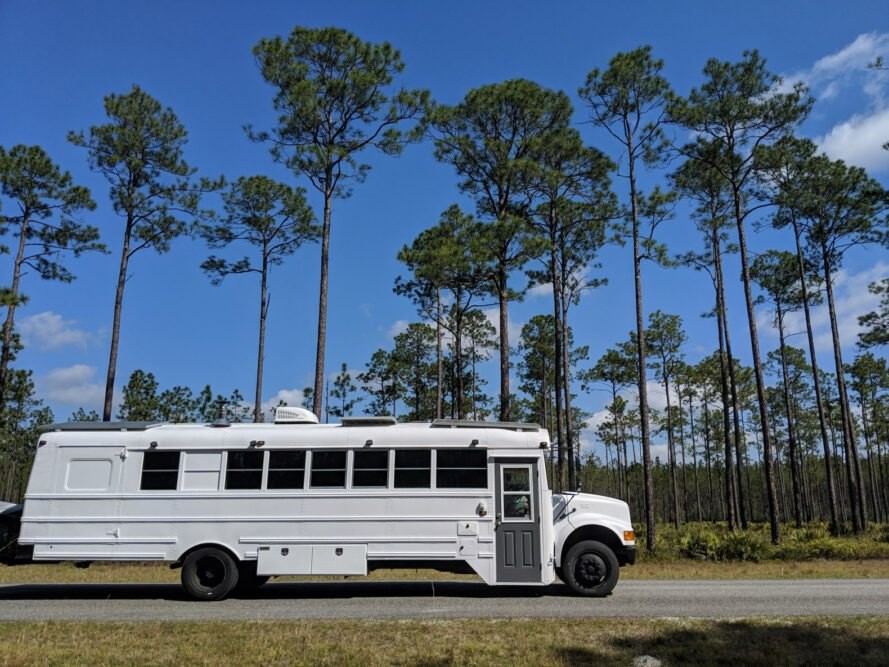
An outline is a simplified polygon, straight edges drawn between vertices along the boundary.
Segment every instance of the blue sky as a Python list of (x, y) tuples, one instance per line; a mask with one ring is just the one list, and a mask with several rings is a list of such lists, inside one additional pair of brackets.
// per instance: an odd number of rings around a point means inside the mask
[[(22, 288), (31, 299), (16, 317), (27, 346), (17, 363), (34, 371), (39, 394), (62, 420), (78, 407), (100, 409), (122, 229), (107, 203), (108, 183), (88, 169), (83, 151), (66, 143), (66, 132), (105, 122), (101, 101), (106, 94), (127, 92), (135, 82), (177, 114), (190, 133), (185, 158), (205, 176), (265, 174), (295, 184), (307, 185), (271, 162), (266, 147), (249, 143), (241, 126), (269, 127), (273, 121), (272, 90), (261, 78), (250, 51), (259, 38), (288, 34), (294, 25), (343, 27), (372, 42), (387, 40), (400, 50), (406, 64), (403, 85), (428, 88), (438, 102), (455, 103), (474, 87), (520, 76), (568, 93), (576, 105), (576, 119), (586, 140), (617, 158), (615, 145), (589, 125), (576, 91), (593, 67), (605, 68), (613, 55), (648, 43), (665, 63), (665, 74), (679, 94), (698, 84), (707, 57), (737, 61), (745, 49), (760, 49), (773, 73), (808, 83), (819, 101), (800, 133), (816, 140), (828, 154), (865, 167), (885, 185), (889, 180), (889, 153), (878, 148), (889, 136), (889, 75), (865, 69), (877, 54), (889, 57), (889, 17), (884, 2), (753, 1), (742, 4), (717, 2), (553, 3), (513, 2), (310, 2), (159, 0), (148, 2), (0, 1), (0, 145), (38, 144), (79, 183), (90, 187), (99, 207), (82, 219), (99, 227), (112, 253), (69, 262), (78, 279), (71, 285), (43, 282), (27, 275)], [(333, 374), (343, 362), (359, 371), (377, 348), (391, 346), (393, 333), (417, 317), (409, 302), (392, 294), (393, 280), (402, 270), (394, 255), (454, 202), (462, 203), (451, 167), (435, 162), (429, 142), (409, 147), (399, 159), (367, 155), (373, 171), (350, 199), (334, 204), (327, 369)], [(254, 377), (258, 285), (251, 278), (235, 277), (214, 288), (198, 267), (209, 252), (202, 242), (181, 238), (165, 256), (144, 251), (133, 258), (124, 307), (118, 375), (121, 384), (137, 367), (154, 373), (162, 387), (211, 385), (224, 394), (237, 387), (251, 400)], [(307, 247), (272, 274), (264, 400), (297, 399), (299, 390), (311, 383), (316, 322), (318, 247)], [(588, 294), (572, 313), (576, 341), (590, 346), (592, 360), (626, 336), (634, 321), (629, 249), (612, 246), (600, 257), (610, 285)], [(645, 267), (645, 307), (682, 315), (689, 335), (688, 360), (694, 362), (715, 348), (715, 324), (699, 317), (713, 302), (707, 278), (692, 271)], [(841, 324), (848, 358), (853, 354), (858, 315), (874, 307), (866, 285), (889, 274), (889, 257), (883, 248), (853, 252), (838, 280)], [(750, 360), (736, 258), (730, 258), (730, 312), (737, 355)], [(663, 239), (675, 253), (699, 247), (692, 227), (681, 212), (664, 229)], [(549, 312), (552, 303), (546, 294), (532, 294), (510, 310), (513, 333), (534, 314)], [(752, 251), (790, 243), (784, 235), (752, 234)], [(593, 414), (602, 409), (604, 394), (581, 395), (579, 404)], [(763, 310), (761, 341), (766, 352), (777, 344)], [(818, 312), (820, 350), (827, 351), (826, 315)], [(0, 283), (8, 282), (12, 263), (0, 257)], [(485, 369), (491, 394), (497, 387), (494, 362)], [(320, 215), (320, 201), (312, 190), (309, 199)], [(623, 196), (626, 183), (617, 178), (614, 188)]]

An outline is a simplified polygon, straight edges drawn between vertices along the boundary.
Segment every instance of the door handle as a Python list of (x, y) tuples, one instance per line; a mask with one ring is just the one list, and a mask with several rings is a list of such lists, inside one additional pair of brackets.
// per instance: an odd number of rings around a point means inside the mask
[(495, 528), (502, 524), (502, 517), (500, 513), (495, 514)]

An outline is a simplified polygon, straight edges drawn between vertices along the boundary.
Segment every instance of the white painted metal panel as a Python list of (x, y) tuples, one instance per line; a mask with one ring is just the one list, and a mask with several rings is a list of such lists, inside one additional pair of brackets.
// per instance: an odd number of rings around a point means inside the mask
[(314, 545), (312, 549), (312, 575), (367, 575), (367, 545)]
[(263, 576), (286, 575), (307, 575), (312, 573), (312, 545), (264, 545), (257, 548), (257, 574)]

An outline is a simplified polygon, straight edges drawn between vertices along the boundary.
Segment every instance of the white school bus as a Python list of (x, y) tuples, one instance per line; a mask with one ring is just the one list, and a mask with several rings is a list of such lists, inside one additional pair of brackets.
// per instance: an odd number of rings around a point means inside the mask
[(559, 577), (580, 595), (604, 596), (616, 586), (620, 566), (635, 562), (635, 539), (627, 504), (617, 499), (578, 493), (553, 494), (548, 486), (545, 461), (550, 444), (547, 431), (534, 424), (437, 420), (431, 423), (397, 423), (392, 417), (353, 417), (334, 425), (320, 425), (309, 410), (279, 407), (274, 424), (197, 424), (72, 422), (47, 426), (40, 438), (23, 505), (0, 507), (0, 558), (10, 564), (25, 562), (164, 561), (181, 568), (182, 585), (193, 599), (217, 600), (283, 575), (363, 575), (375, 568), (423, 568), (474, 573), (491, 585), (549, 585)]

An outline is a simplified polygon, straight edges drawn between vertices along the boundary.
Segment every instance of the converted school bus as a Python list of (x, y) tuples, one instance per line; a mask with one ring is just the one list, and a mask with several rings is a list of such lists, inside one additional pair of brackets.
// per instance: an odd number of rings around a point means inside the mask
[(182, 568), (182, 584), (191, 598), (218, 600), (235, 590), (256, 587), (276, 575), (365, 575), (370, 569), (409, 567), (475, 573), (490, 585), (548, 585), (560, 576), (578, 595), (607, 595), (617, 582), (620, 565), (635, 562), (634, 534), (626, 502), (582, 493), (553, 494), (547, 484), (545, 457), (550, 445), (548, 432), (533, 424), (439, 420), (429, 423), (398, 423), (391, 417), (345, 417), (340, 425), (320, 425), (313, 414), (300, 408), (279, 408), (274, 424), (184, 424), (72, 422), (47, 426), (40, 438), (23, 505), (0, 507), (0, 545), (10, 543), (0, 557), (10, 564), (25, 562), (165, 561)]

